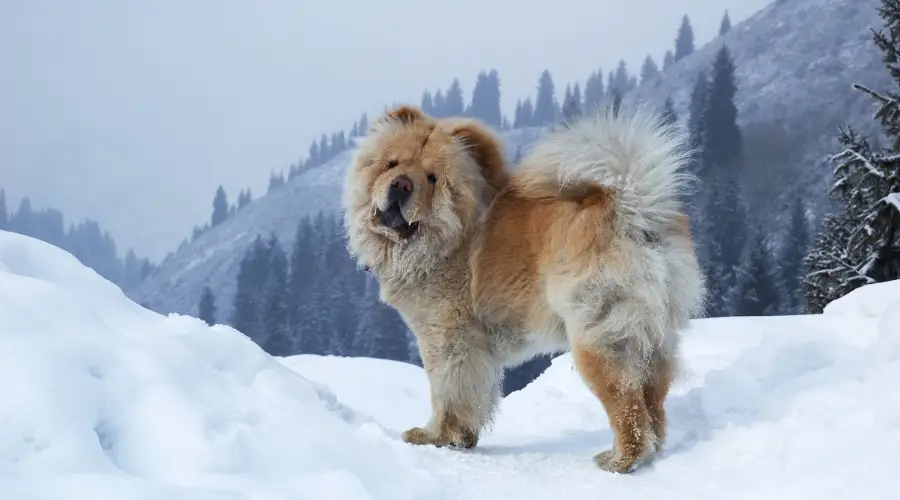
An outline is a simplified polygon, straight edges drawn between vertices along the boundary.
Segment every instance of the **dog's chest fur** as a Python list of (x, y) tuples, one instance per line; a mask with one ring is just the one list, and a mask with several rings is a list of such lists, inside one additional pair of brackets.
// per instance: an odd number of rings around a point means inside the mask
[(384, 280), (381, 286), (381, 299), (398, 310), (401, 315), (417, 336), (437, 334), (441, 330), (477, 329), (479, 326), (473, 313), (470, 286), (470, 274), (466, 252), (460, 249), (443, 262), (418, 278), (401, 281)]

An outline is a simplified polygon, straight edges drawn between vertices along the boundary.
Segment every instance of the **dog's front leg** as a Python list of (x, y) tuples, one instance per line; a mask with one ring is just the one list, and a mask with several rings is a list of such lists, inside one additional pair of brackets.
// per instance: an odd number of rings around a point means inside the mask
[(502, 365), (492, 355), (484, 337), (477, 334), (461, 334), (448, 338), (443, 336), (432, 342), (420, 342), (420, 349), (431, 389), (432, 417), (424, 428), (417, 427), (407, 430), (403, 435), (404, 442), (414, 444), (471, 448), (477, 445), (480, 433), (490, 422), (501, 394)]

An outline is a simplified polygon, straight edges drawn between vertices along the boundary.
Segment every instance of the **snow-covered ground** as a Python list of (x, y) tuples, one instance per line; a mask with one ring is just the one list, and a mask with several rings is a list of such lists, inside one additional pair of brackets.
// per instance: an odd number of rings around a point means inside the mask
[(226, 326), (210, 327), (191, 317), (158, 315), (133, 304), (115, 287), (59, 249), (27, 237), (0, 232), (0, 500), (203, 499), (567, 499), (625, 498), (682, 499), (895, 499), (900, 483), (900, 282), (868, 286), (836, 302), (820, 316), (699, 320), (685, 336), (685, 373), (667, 402), (671, 438), (663, 456), (632, 475), (612, 475), (592, 466), (591, 455), (609, 446), (612, 438), (602, 407), (585, 389), (567, 356), (560, 356), (543, 377), (505, 399), (494, 427), (473, 451), (410, 447), (397, 439), (402, 429), (423, 423), (428, 415), (428, 385), (420, 368), (388, 361), (307, 356), (272, 359), (240, 333)]

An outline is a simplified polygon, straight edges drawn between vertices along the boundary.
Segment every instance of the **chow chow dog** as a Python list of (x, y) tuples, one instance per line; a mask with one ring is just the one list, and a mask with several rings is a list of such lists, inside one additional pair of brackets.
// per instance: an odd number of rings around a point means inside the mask
[(395, 308), (415, 335), (430, 384), (432, 415), (428, 424), (404, 431), (405, 443), (468, 448), (476, 446), (481, 432), (490, 424), (499, 400), (504, 367), (516, 366), (541, 353), (569, 352), (588, 389), (602, 402), (615, 435), (612, 448), (593, 457), (604, 471), (629, 472), (661, 449), (666, 433), (664, 404), (676, 367), (679, 332), (703, 309), (705, 288), (680, 196), (691, 178), (683, 170), (690, 158), (684, 134), (652, 111), (608, 108), (548, 132), (514, 170), (507, 167), (500, 141), (489, 128), (473, 118), (431, 118), (416, 107), (403, 105), (386, 112), (373, 122), (360, 144), (346, 178), (343, 197), (344, 221), (351, 255), (379, 279), (381, 300)]

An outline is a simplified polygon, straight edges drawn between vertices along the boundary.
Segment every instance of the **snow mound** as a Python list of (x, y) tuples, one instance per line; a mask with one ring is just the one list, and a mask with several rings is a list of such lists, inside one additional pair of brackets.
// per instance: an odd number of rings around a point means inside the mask
[(559, 356), (542, 377), (504, 400), (494, 426), (475, 450), (461, 451), (404, 445), (397, 436), (405, 429), (429, 418), (429, 384), (419, 367), (382, 360), (308, 356), (272, 359), (238, 331), (179, 315), (162, 316), (135, 305), (116, 288), (60, 249), (27, 237), (0, 231), (0, 498), (16, 500), (59, 499), (376, 499), (536, 499), (653, 498), (698, 499), (894, 498), (899, 485), (897, 452), (900, 442), (900, 281), (865, 287), (832, 304), (822, 315), (766, 318), (733, 318), (696, 321), (684, 337), (684, 371), (666, 404), (670, 422), (669, 441), (664, 453), (653, 463), (629, 476), (598, 471), (589, 458), (611, 444), (612, 437), (603, 408), (583, 385), (568, 355)]
[(0, 454), (0, 499), (194, 498), (418, 498), (434, 493), (411, 465), (405, 449), (368, 418), (341, 405), (325, 387), (309, 381), (269, 357), (250, 340), (228, 326), (209, 327), (193, 317), (160, 316), (129, 301), (120, 290), (58, 248), (27, 237), (0, 231)]

